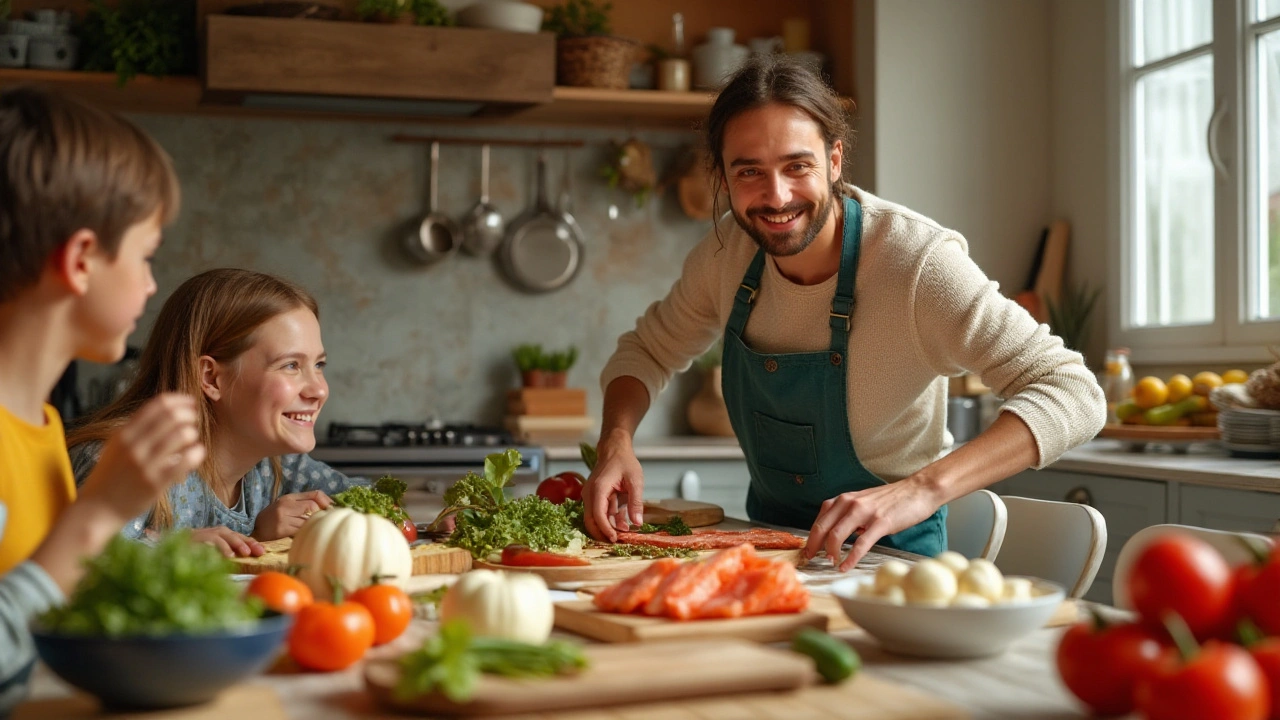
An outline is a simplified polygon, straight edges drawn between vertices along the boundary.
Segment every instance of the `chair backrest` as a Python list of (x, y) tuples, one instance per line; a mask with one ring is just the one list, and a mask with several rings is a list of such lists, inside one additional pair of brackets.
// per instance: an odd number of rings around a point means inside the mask
[(1120, 609), (1132, 609), (1132, 604), (1128, 593), (1127, 582), (1129, 570), (1140, 551), (1154, 540), (1170, 533), (1183, 533), (1192, 535), (1206, 542), (1218, 550), (1230, 565), (1244, 564), (1253, 558), (1240, 538), (1249, 538), (1271, 546), (1272, 542), (1268, 537), (1252, 533), (1224, 531), (1178, 524), (1158, 524), (1143, 529), (1133, 535), (1120, 549), (1113, 572), (1113, 604)]
[(948, 549), (958, 552), (969, 559), (980, 558), (994, 561), (1002, 545), (1006, 532), (1007, 510), (1000, 496), (989, 490), (981, 489), (949, 502), (946, 524), (947, 529)]
[(1004, 574), (1035, 576), (1064, 586), (1068, 597), (1080, 598), (1088, 591), (1103, 559), (1107, 536), (1105, 518), (1094, 508), (1078, 503), (1043, 500), (1012, 496), (1001, 496), (1008, 512), (1005, 538), (995, 564)]

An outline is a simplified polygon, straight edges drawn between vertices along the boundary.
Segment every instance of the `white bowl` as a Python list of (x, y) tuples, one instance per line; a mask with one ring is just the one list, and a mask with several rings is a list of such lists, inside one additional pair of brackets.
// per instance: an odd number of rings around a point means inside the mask
[(878, 640), (887, 651), (910, 656), (941, 658), (964, 658), (990, 656), (1001, 653), (1011, 642), (1044, 626), (1065, 598), (1063, 587), (1032, 577), (1032, 597), (1027, 600), (998, 604), (986, 608), (934, 607), (915, 605), (896, 605), (884, 599), (858, 592), (863, 586), (870, 587), (875, 582), (873, 577), (860, 577), (836, 582), (830, 589), (853, 622)]
[(511, 0), (481, 0), (458, 10), (456, 16), (457, 26), (504, 30), (517, 32), (536, 33), (540, 31), (543, 19), (543, 8), (533, 4)]

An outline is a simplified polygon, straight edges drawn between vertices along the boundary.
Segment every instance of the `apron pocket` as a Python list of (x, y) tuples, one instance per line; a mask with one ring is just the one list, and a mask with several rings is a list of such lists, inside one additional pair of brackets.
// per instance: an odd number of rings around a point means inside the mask
[(754, 446), (757, 464), (780, 472), (784, 469), (798, 476), (816, 476), (818, 472), (816, 445), (813, 426), (792, 423), (776, 419), (757, 411), (754, 415), (755, 425)]

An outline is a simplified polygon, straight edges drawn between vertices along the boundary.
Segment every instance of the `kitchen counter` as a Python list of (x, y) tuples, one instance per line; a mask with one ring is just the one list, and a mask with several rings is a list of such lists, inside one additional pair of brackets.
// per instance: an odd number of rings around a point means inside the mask
[[(742, 460), (744, 455), (735, 438), (696, 436), (673, 436), (665, 438), (639, 439), (634, 442), (637, 458), (642, 462), (649, 460), (655, 461), (674, 460)], [(574, 461), (580, 459), (580, 450), (577, 444), (546, 445), (547, 458), (551, 461)]]

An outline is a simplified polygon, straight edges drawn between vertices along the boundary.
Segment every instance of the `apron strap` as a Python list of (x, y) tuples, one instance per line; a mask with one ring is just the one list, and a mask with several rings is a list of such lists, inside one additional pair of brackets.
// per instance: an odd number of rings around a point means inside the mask
[(860, 254), (860, 244), (862, 225), (861, 205), (851, 198), (844, 198), (843, 203), (844, 214), (841, 261), (836, 291), (830, 314), (831, 340), (830, 351), (843, 353), (847, 350), (854, 304), (856, 275)]
[(765, 260), (765, 252), (759, 249), (743, 278), (742, 282), (735, 295), (734, 304), (726, 329), (741, 338), (754, 300), (758, 293)]

